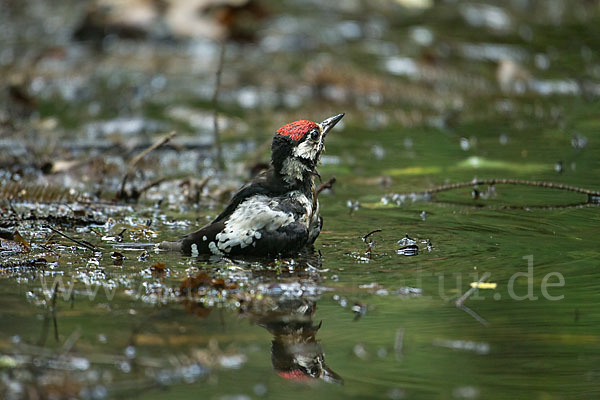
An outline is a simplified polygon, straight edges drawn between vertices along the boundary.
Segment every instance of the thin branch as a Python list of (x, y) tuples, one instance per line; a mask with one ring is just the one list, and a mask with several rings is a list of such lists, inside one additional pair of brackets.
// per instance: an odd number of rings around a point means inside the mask
[(483, 275), (479, 281), (474, 285), (458, 299), (455, 303), (458, 308), (462, 307), (464, 302), (472, 295), (474, 291), (478, 289), (480, 283), (481, 283), (487, 279), (491, 276), (491, 273), (487, 272), (483, 274)]
[(400, 328), (396, 330), (396, 334), (394, 344), (394, 349), (396, 356), (397, 361), (402, 359), (402, 355), (404, 338), (404, 329)]
[(120, 190), (117, 195), (117, 199), (125, 199), (129, 198), (125, 190), (126, 184), (131, 175), (134, 171), (135, 165), (146, 156), (153, 151), (167, 143), (176, 135), (176, 131), (172, 131), (162, 137), (157, 141), (148, 147), (132, 159), (129, 164), (128, 169), (124, 176), (122, 181)]
[(222, 171), (225, 167), (222, 153), (222, 149), (218, 119), (218, 101), (220, 90), (225, 54), (226, 43), (224, 39), (220, 44), (219, 56), (216, 73), (214, 93), (212, 98), (213, 112), (214, 141), (218, 166)]
[(586, 194), (589, 196), (600, 196), (600, 192), (578, 187), (543, 181), (531, 181), (516, 179), (484, 179), (482, 180), (475, 180), (467, 182), (462, 182), (451, 184), (438, 186), (423, 192), (425, 194), (430, 194), (467, 187), (470, 187), (476, 185), (490, 185), (505, 184), (526, 186), (541, 187), (562, 190)]
[(56, 342), (60, 341), (59, 340), (58, 328), (56, 314), (56, 300), (58, 291), (59, 283), (58, 281), (57, 281), (54, 288), (54, 292), (52, 297), (52, 301), (51, 310), (53, 322), (54, 330), (54, 334)]
[(153, 151), (167, 143), (176, 135), (176, 131), (172, 131), (162, 137), (157, 141), (133, 158), (129, 164), (129, 170), (133, 169), (137, 163), (147, 155)]
[(471, 316), (477, 321), (483, 325), (484, 326), (489, 326), (489, 322), (482, 317), (474, 311), (465, 305), (462, 305), (458, 308), (464, 311)]
[(362, 239), (365, 243), (367, 238), (375, 233), (382, 232), (382, 229), (378, 229), (374, 230), (368, 233), (362, 237)]
[(141, 188), (137, 191), (137, 195), (139, 196), (148, 190), (156, 186), (160, 185), (160, 184), (169, 179), (166, 177), (161, 177), (163, 178), (159, 178), (149, 183)]
[(323, 190), (327, 189), (331, 189), (336, 182), (336, 178), (334, 176), (327, 181), (323, 183), (318, 187), (316, 191), (317, 195), (321, 193)]
[(87, 244), (83, 242), (73, 238), (61, 232), (54, 228), (49, 225), (46, 226), (46, 227), (56, 233), (72, 241), (77, 244), (93, 251), (95, 251), (101, 249), (97, 247), (90, 244)]

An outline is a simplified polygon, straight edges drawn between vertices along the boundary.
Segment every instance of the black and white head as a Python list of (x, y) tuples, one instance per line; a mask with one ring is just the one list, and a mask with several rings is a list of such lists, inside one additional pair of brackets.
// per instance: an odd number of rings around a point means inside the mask
[(327, 133), (341, 120), (344, 115), (343, 113), (329, 118), (320, 123), (316, 123), (308, 120), (301, 120), (290, 123), (278, 129), (272, 143), (272, 162), (274, 167), (282, 176), (285, 181), (290, 185), (306, 183), (316, 172), (316, 167), (320, 159), (321, 154), (324, 148), (324, 144)]

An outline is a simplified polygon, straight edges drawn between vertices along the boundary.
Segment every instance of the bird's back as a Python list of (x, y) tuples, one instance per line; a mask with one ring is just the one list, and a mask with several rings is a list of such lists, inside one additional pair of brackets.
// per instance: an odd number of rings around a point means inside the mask
[(313, 192), (302, 188), (286, 189), (282, 183), (278, 182), (272, 171), (267, 171), (239, 190), (225, 210), (210, 223), (199, 230), (187, 235), (176, 244), (166, 244), (162, 247), (178, 247), (185, 254), (193, 255), (204, 254), (227, 255), (264, 255), (289, 254), (300, 250), (315, 239), (320, 229), (320, 222), (318, 214), (318, 204), (314, 198)]

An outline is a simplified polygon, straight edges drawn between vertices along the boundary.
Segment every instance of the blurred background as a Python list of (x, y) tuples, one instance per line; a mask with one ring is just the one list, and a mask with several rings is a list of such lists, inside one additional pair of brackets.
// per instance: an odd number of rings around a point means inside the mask
[[(0, 119), (2, 134), (2, 180), (16, 180), (12, 174), (92, 193), (117, 190), (125, 168), (120, 155), (151, 143), (158, 135), (176, 129), (175, 152), (147, 165), (147, 174), (210, 176), (220, 167), (214, 160), (214, 112), (216, 108), (228, 171), (239, 174), (248, 163), (268, 160), (268, 140), (278, 127), (297, 118), (319, 120), (342, 111), (347, 113), (344, 124), (361, 130), (361, 147), (377, 160), (386, 154), (384, 131), (395, 130), (394, 140), (410, 151), (413, 140), (412, 132), (442, 131), (454, 146), (470, 155), (478, 146), (478, 137), (494, 133), (500, 148), (510, 143), (510, 138), (526, 135), (529, 128), (548, 128), (570, 137), (564, 147), (584, 148), (588, 140), (577, 131), (577, 115), (590, 111), (600, 95), (600, 61), (597, 51), (599, 6), (597, 1), (523, 0), (488, 2), (417, 0), (347, 1), (332, 4), (314, 1), (107, 0), (89, 1), (3, 1), (1, 5), (0, 65), (2, 80)], [(337, 153), (323, 162), (351, 164), (356, 154)], [(555, 168), (570, 169), (568, 152), (548, 161), (563, 163)], [(69, 173), (56, 177), (39, 177), (39, 173), (67, 172), (76, 166), (76, 180)], [(222, 73), (215, 103), (216, 71)], [(395, 159), (399, 167), (406, 166), (405, 156)], [(332, 142), (344, 142), (341, 132)]]
[[(9, 398), (207, 398), (224, 399), (281, 398), (591, 399), (600, 396), (600, 315), (598, 308), (597, 198), (543, 188), (480, 185), (440, 194), (431, 203), (420, 193), (441, 184), (498, 178), (544, 181), (598, 190), (600, 171), (600, 1), (592, 0), (346, 0), (342, 1), (292, 0), (1, 0), (0, 9), (0, 255), (0, 397)], [(268, 165), (272, 135), (281, 125), (300, 119), (319, 121), (343, 111), (346, 115), (329, 137), (319, 170), (324, 182), (335, 176), (338, 181), (319, 197), (325, 224), (313, 258), (238, 265), (229, 261), (202, 261), (150, 251), (152, 244), (186, 234), (214, 218), (241, 184)], [(515, 301), (506, 295), (514, 273), (527, 270), (528, 255), (534, 256), (534, 301)], [(346, 385), (298, 385), (297, 359), (317, 359), (327, 355), (320, 380)], [(471, 303), (473, 315), (453, 304), (485, 271), (496, 286)], [(549, 289), (561, 302), (542, 297), (539, 285), (550, 272), (560, 272), (567, 284)], [(528, 277), (513, 280), (520, 296), (528, 293)], [(74, 294), (41, 278), (63, 278)], [(115, 295), (88, 296), (89, 287), (104, 288)], [(138, 160), (137, 156), (161, 139), (163, 143)], [(80, 241), (58, 236), (50, 226)], [(181, 295), (192, 291), (196, 297), (182, 301)], [(308, 346), (288, 347), (295, 340)]]

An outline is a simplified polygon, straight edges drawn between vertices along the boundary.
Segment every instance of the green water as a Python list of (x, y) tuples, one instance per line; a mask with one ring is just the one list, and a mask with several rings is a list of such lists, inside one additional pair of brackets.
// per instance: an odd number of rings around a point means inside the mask
[[(598, 111), (600, 8), (597, 2), (566, 3), (510, 2), (501, 6), (512, 22), (501, 30), (466, 23), (473, 3), (441, 4), (422, 10), (406, 9), (392, 1), (344, 7), (310, 6), (294, 2), (270, 5), (275, 16), (299, 20), (293, 29), (275, 21), (258, 32), (260, 37), (303, 39), (307, 48), (231, 45), (220, 108), (229, 122), (223, 133), (230, 173), (218, 177), (208, 166), (196, 172), (213, 180), (197, 205), (169, 200), (169, 194), (182, 194), (181, 184), (159, 186), (135, 205), (105, 205), (120, 183), (124, 154), (110, 154), (116, 160), (102, 171), (106, 180), (94, 179), (94, 167), (62, 176), (32, 176), (24, 166), (20, 172), (25, 182), (78, 187), (81, 191), (105, 190), (94, 203), (72, 203), (61, 213), (96, 212), (100, 225), (54, 224), (63, 232), (103, 248), (95, 253), (67, 239), (51, 235), (42, 222), (13, 219), (9, 204), (25, 216), (32, 207), (43, 213), (57, 204), (2, 200), (7, 227), (18, 230), (33, 246), (30, 254), (0, 252), (0, 389), (16, 398), (33, 398), (37, 392), (56, 397), (245, 399), (249, 398), (520, 399), (592, 399), (600, 397), (600, 258), (597, 235), (600, 218), (598, 205), (588, 204), (586, 195), (539, 187), (498, 185), (489, 199), (486, 185), (478, 188), (483, 197), (474, 200), (471, 187), (440, 193), (431, 201), (390, 202), (394, 194), (421, 192), (437, 185), (481, 179), (505, 178), (552, 182), (600, 191), (600, 115)], [(234, 188), (249, 177), (242, 172), (246, 154), (260, 146), (281, 123), (300, 118), (321, 119), (345, 111), (345, 121), (328, 136), (326, 157), (319, 170), (324, 181), (335, 175), (337, 183), (319, 196), (325, 225), (312, 254), (281, 260), (206, 260), (153, 251), (143, 245), (180, 237), (219, 213), (229, 196), (217, 194), (218, 185)], [(88, 83), (94, 90), (80, 101), (65, 99), (53, 92), (40, 97), (39, 118), (56, 118), (59, 127), (50, 132), (32, 122), (33, 136), (17, 139), (35, 148), (35, 138), (54, 144), (60, 156), (60, 138), (83, 138), (87, 122), (139, 113), (180, 131), (177, 137), (192, 138), (196, 130), (211, 135), (168, 113), (172, 104), (210, 111), (210, 103), (188, 81), (204, 86), (214, 70), (198, 63), (194, 74), (172, 60), (173, 53), (190, 63), (191, 51), (163, 43), (150, 45), (161, 63), (147, 67), (139, 53), (130, 65), (126, 47), (89, 57), (101, 63)], [(499, 90), (497, 60), (469, 58), (463, 45), (514, 46), (532, 80), (582, 83), (577, 94), (539, 93), (533, 84), (523, 93)], [(343, 385), (310, 379), (297, 381), (281, 377), (283, 356), (275, 350), (277, 340), (300, 355), (323, 356), (328, 368), (343, 380)], [(265, 101), (248, 108), (238, 103), (243, 85), (301, 94), (305, 84), (343, 89), (346, 94), (301, 97), (299, 106)], [(176, 178), (191, 175), (183, 157), (167, 150), (140, 167), (149, 172), (141, 181), (166, 174)], [(158, 71), (168, 78), (167, 88), (152, 95), (134, 95), (134, 83)], [(393, 74), (381, 65), (395, 56), (414, 58), (423, 75)], [(363, 29), (358, 37), (328, 33), (315, 28), (353, 20)], [(184, 279), (201, 274), (208, 280), (191, 300), (179, 295)], [(484, 275), (496, 288), (474, 291), (459, 309), (455, 301)], [(417, 45), (411, 37), (413, 27), (426, 27), (434, 36), (430, 45)], [(415, 240), (420, 252), (412, 257), (396, 253), (406, 235)], [(43, 256), (46, 261), (35, 267), (26, 266), (23, 260)], [(5, 161), (3, 185), (17, 172)], [(124, 83), (107, 85), (114, 70), (122, 74)], [(361, 237), (375, 230), (371, 252)], [(121, 244), (102, 236), (114, 236), (126, 228)], [(100, 114), (88, 115), (92, 103), (100, 104)], [(151, 271), (158, 262), (164, 263), (165, 274)], [(76, 65), (65, 65), (62, 74), (78, 70)], [(128, 111), (119, 110), (116, 100), (128, 103)], [(126, 256), (122, 262), (110, 256), (116, 251)], [(133, 138), (144, 139), (152, 135), (138, 131)], [(54, 291), (56, 278), (67, 286)], [(396, 48), (384, 56), (386, 44)], [(382, 100), (366, 100), (378, 92)], [(262, 56), (271, 62), (266, 72)]]

